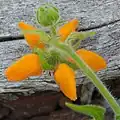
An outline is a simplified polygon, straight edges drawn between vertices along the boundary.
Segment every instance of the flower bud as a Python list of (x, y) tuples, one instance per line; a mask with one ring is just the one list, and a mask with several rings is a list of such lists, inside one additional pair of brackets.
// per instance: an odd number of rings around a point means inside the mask
[(59, 12), (57, 8), (49, 4), (45, 5), (44, 5), (38, 8), (37, 13), (37, 20), (39, 24), (45, 27), (50, 26), (56, 24), (56, 23), (59, 19)]

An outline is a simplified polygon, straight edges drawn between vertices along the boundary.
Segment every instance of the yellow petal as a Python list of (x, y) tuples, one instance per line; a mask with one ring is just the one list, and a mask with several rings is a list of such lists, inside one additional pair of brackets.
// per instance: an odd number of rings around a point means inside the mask
[(24, 56), (21, 58), (17, 60), (19, 61), (17, 61), (5, 70), (5, 76), (7, 77), (8, 81), (20, 81), (25, 79), (29, 77), (30, 76), (36, 76), (41, 75), (42, 71), (40, 63), (39, 56), (35, 54), (28, 54)]
[(54, 76), (55, 79), (57, 84), (59, 85), (60, 89), (64, 94), (66, 96), (70, 99), (75, 101), (77, 99), (76, 90), (76, 85), (75, 74), (73, 70), (68, 65), (63, 63), (64, 64), (60, 64), (56, 70)]
[[(24, 34), (24, 36), (27, 42), (31, 48), (37, 47), (40, 48), (44, 48), (45, 47), (43, 43), (40, 43), (40, 36), (37, 34), (31, 34), (28, 33)], [(36, 30), (38, 29), (30, 25), (23, 22), (19, 22), (19, 24), (18, 25), (21, 30)]]
[(83, 49), (80, 49), (75, 52), (86, 62), (89, 67), (91, 67), (91, 69), (93, 69), (95, 71), (99, 71), (106, 68), (107, 67), (106, 62), (103, 58), (96, 53), (94, 52)]
[(75, 31), (78, 26), (78, 20), (76, 19), (74, 19), (65, 24), (61, 27), (59, 28), (58, 33), (60, 35), (61, 39), (62, 42), (63, 40), (63, 43), (68, 36), (70, 34)]

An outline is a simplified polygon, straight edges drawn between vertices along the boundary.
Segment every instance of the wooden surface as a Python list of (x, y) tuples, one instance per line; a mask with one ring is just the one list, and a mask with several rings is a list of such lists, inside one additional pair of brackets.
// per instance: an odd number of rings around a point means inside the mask
[(33, 0), (10, 0), (0, 0), (0, 36), (7, 35), (19, 35), (19, 31), (17, 26), (18, 22), (22, 20), (32, 24), (34, 24), (36, 23), (35, 18), (35, 9), (39, 7), (42, 4), (47, 2), (51, 2), (57, 6), (60, 10), (61, 14), (62, 15), (64, 19), (68, 19), (76, 17), (77, 18), (81, 21), (81, 28), (85, 29), (88, 28), (90, 29), (91, 28), (103, 25), (108, 24), (112, 22), (116, 21), (120, 19), (120, 0)]
[[(16, 83), (7, 82), (7, 80), (4, 75), (4, 70), (15, 60), (16, 60), (25, 54), (30, 52), (29, 48), (20, 32), (17, 25), (19, 21), (24, 21), (37, 27), (40, 28), (40, 26), (36, 24), (35, 17), (35, 8), (39, 7), (42, 3), (51, 2), (57, 6), (60, 10), (62, 17), (67, 20), (73, 18), (78, 18), (80, 21), (79, 31), (95, 31), (97, 32), (93, 40), (87, 39), (83, 41), (79, 47), (97, 52), (106, 59), (107, 63), (107, 69), (104, 70), (97, 73), (101, 80), (105, 82), (112, 92), (114, 96), (120, 98), (120, 36), (120, 0), (0, 0), (0, 120), (44, 120), (67, 120), (85, 120), (89, 119), (69, 110), (65, 107), (64, 103), (67, 101), (71, 102), (60, 93), (55, 91), (59, 91), (58, 87), (55, 83), (53, 76), (49, 76), (48, 72), (44, 73), (41, 77), (32, 77), (22, 82)], [(88, 82), (83, 74), (77, 71), (76, 74), (77, 85), (79, 85), (77, 88), (78, 99), (74, 103), (78, 104), (91, 102), (92, 104), (98, 104), (102, 105), (107, 108), (108, 114), (104, 120), (113, 120), (110, 110), (107, 103), (95, 92), (93, 93), (94, 86), (89, 83), (85, 85), (80, 85), (80, 84)], [(91, 101), (91, 95), (92, 96), (92, 103)]]
[[(92, 31), (96, 31), (97, 33), (94, 38), (93, 40), (87, 39), (83, 41), (80, 47), (84, 47), (87, 49), (92, 50), (97, 52), (105, 58), (108, 66), (107, 69), (102, 71), (98, 73), (99, 77), (104, 81), (105, 80), (115, 79), (120, 77), (120, 0), (100, 0), (102, 1), (96, 0), (97, 1), (91, 0), (54, 0), (49, 1), (51, 2), (60, 8), (61, 14), (62, 15), (64, 19), (70, 19), (75, 17), (79, 19), (80, 21), (80, 25), (79, 30), (87, 31), (91, 30)], [(20, 37), (20, 32), (17, 26), (18, 22), (22, 20), (32, 24), (39, 27), (41, 26), (37, 25), (36, 24), (34, 15), (35, 11), (35, 8), (39, 7), (42, 3), (44, 3), (49, 0), (33, 0), (35, 1), (27, 0), (11, 0), (3, 1), (5, 0), (0, 0), (0, 42), (0, 93), (12, 92), (25, 91), (45, 90), (58, 90), (58, 86), (55, 83), (52, 77), (49, 77), (47, 73), (41, 77), (37, 77), (29, 78), (29, 80), (19, 83), (8, 83), (3, 73), (4, 73), (5, 68), (9, 66), (12, 62), (14, 60), (29, 52), (29, 50), (25, 40), (21, 39), (19, 39)], [(77, 84), (79, 84), (85, 79), (84, 75), (80, 74), (77, 74)], [(13, 41), (14, 39), (18, 39), (18, 40)]]

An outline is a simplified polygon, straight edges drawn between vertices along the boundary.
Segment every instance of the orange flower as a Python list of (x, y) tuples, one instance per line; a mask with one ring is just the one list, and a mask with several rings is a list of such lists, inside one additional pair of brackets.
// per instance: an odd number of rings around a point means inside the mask
[(103, 58), (94, 52), (83, 49), (80, 49), (75, 52), (87, 63), (87, 65), (91, 67), (91, 69), (93, 69), (95, 71), (99, 71), (106, 68), (107, 67), (106, 62)]
[(67, 64), (61, 63), (63, 64), (58, 65), (58, 67), (56, 71), (55, 72), (54, 77), (56, 81), (56, 82), (59, 86), (61, 91), (70, 99), (75, 101), (77, 98), (76, 91), (76, 87), (75, 74), (73, 70), (72, 71), (72, 67), (71, 69)]
[[(40, 43), (40, 36), (37, 34), (33, 34), (27, 33), (25, 34), (24, 35), (24, 36), (27, 42), (30, 46), (32, 48), (36, 47), (40, 48), (44, 48), (44, 44), (42, 43)], [(19, 22), (19, 24), (18, 25), (21, 30), (36, 30), (38, 29), (30, 25), (23, 22)]]
[(25, 79), (29, 77), (30, 76), (36, 76), (41, 75), (42, 71), (40, 63), (39, 56), (35, 54), (28, 54), (26, 55), (21, 58), (16, 62), (9, 67), (5, 70), (5, 75), (9, 81), (20, 81)]
[[(74, 32), (78, 25), (78, 20), (76, 19), (74, 19), (65, 24), (61, 27), (59, 28), (58, 33), (61, 37), (61, 41), (65, 41), (65, 40), (70, 33), (73, 32)], [(37, 47), (40, 48), (44, 48), (45, 47), (44, 43), (41, 43), (40, 40), (40, 36), (37, 34), (35, 34), (25, 33), (24, 36), (27, 42), (31, 48)], [(36, 30), (38, 29), (30, 25), (23, 22), (19, 22), (19, 24), (18, 25), (21, 30)]]
[[(84, 60), (84, 62), (90, 67), (92, 67), (90, 68), (97, 72), (98, 71), (99, 71), (106, 68), (107, 67), (106, 62), (103, 58), (96, 53), (94, 52), (83, 49), (80, 49), (75, 52)], [(70, 62), (73, 62), (73, 60), (69, 59)]]
[(76, 19), (74, 19), (65, 24), (61, 27), (59, 28), (58, 33), (60, 35), (62, 43), (63, 42), (65, 41), (65, 40), (68, 36), (70, 34), (73, 32), (75, 32), (75, 31), (78, 26), (78, 20)]

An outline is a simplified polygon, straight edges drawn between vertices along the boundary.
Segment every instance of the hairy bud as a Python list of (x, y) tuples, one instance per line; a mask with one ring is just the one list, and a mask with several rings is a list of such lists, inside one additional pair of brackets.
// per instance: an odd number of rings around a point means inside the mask
[(37, 20), (39, 24), (45, 27), (51, 26), (55, 24), (59, 19), (59, 12), (57, 8), (49, 4), (45, 4), (47, 5), (44, 5), (38, 8), (37, 13)]

